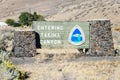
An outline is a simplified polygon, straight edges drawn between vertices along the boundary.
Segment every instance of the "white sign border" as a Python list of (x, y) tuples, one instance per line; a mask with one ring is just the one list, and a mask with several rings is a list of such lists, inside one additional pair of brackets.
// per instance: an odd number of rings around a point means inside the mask
[[(73, 45), (82, 45), (85, 41), (85, 37), (83, 29), (78, 25), (75, 25), (73, 29), (71, 31), (69, 35), (68, 41)], [(78, 43), (73, 43), (75, 42), (71, 41), (71, 36), (73, 32), (77, 27), (79, 30), (80, 30), (82, 35), (81, 35), (83, 39), (83, 41)]]

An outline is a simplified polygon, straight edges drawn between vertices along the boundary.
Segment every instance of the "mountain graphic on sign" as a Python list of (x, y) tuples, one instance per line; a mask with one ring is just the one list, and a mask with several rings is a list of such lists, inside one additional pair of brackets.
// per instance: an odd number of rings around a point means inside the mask
[(85, 42), (85, 36), (83, 30), (81, 28), (81, 26), (80, 28), (77, 24), (71, 31), (69, 35), (69, 42), (74, 45), (80, 45)]

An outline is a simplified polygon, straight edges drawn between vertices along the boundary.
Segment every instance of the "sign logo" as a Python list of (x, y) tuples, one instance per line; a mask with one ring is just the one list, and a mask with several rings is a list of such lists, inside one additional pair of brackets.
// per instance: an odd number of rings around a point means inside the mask
[(36, 43), (37, 44), (41, 45), (41, 48), (46, 48), (44, 49), (48, 48), (50, 49), (57, 48), (72, 48), (76, 49), (75, 48), (79, 49), (86, 48), (90, 48), (90, 29), (89, 27), (90, 23), (88, 22), (84, 22), (74, 21), (70, 22), (66, 21), (68, 22), (58, 21), (34, 21), (32, 25), (33, 30), (36, 32), (36, 36), (38, 36), (38, 38), (36, 37), (37, 40)]
[(84, 33), (82, 29), (79, 25), (76, 25), (71, 31), (69, 35), (69, 42), (74, 45), (80, 45), (84, 43), (85, 41), (85, 37)]

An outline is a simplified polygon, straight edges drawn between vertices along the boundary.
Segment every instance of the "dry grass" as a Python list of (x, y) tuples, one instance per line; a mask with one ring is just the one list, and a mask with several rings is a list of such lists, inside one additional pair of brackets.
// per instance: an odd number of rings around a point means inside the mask
[(64, 61), (60, 62), (61, 61), (57, 62), (45, 63), (40, 63), (36, 61), (35, 63), (31, 64), (17, 65), (17, 67), (21, 69), (26, 71), (31, 72), (30, 78), (27, 80), (120, 80), (120, 75), (119, 77), (120, 71), (120, 61), (108, 61), (105, 60), (101, 61), (90, 61), (86, 62), (88, 61), (82, 62), (68, 62)]
[(64, 20), (71, 21), (69, 20), (76, 21), (85, 21), (89, 19), (93, 19), (106, 18), (111, 20), (113, 24), (114, 23), (120, 23), (120, 18), (119, 20), (120, 14), (119, 15), (120, 11), (120, 0), (114, 0), (116, 1), (110, 0), (101, 0), (103, 1), (95, 0), (90, 1), (88, 0), (51, 0), (53, 1), (47, 0), (15, 0), (2, 0), (4, 1), (0, 3), (0, 20), (3, 21), (8, 18), (17, 19), (19, 18), (17, 18), (21, 12), (33, 12), (35, 11), (43, 15), (44, 16), (46, 16), (46, 19), (52, 21), (50, 20), (59, 21), (66, 21)]
[(70, 21), (85, 21), (89, 19), (89, 20), (92, 19), (110, 19), (112, 23), (118, 23), (120, 22), (119, 17), (120, 15), (118, 14), (120, 11), (118, 10), (120, 6), (119, 4), (118, 6), (118, 2), (120, 1), (117, 0), (115, 4), (112, 0), (107, 1), (105, 0), (100, 1), (96, 0), (98, 1), (94, 0), (91, 1), (87, 0), (84, 1), (80, 0), (73, 0), (75, 1), (71, 1), (67, 3), (65, 3), (58, 5), (58, 8), (59, 12), (58, 13), (51, 16), (46, 19), (51, 21), (52, 20), (57, 21), (55, 20), (60, 21), (67, 21), (65, 20)]
[(112, 27), (112, 31), (119, 31), (120, 33), (120, 24), (114, 24)]
[(113, 38), (114, 44), (115, 49), (119, 49), (120, 51), (120, 35), (119, 37), (120, 33), (120, 25), (116, 25), (112, 27)]
[(120, 32), (120, 26), (119, 26), (115, 28), (114, 29), (114, 30)]

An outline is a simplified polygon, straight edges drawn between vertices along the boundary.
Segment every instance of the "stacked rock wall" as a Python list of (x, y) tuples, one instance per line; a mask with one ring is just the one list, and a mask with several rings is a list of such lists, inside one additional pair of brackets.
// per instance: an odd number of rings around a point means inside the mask
[[(95, 56), (101, 56), (110, 55), (114, 55), (114, 48), (112, 35), (111, 26), (110, 20), (91, 20), (90, 22), (89, 20), (90, 26), (90, 49), (91, 47), (90, 55)], [(37, 41), (36, 39), (36, 33), (33, 31), (15, 31), (14, 40), (14, 55), (18, 57), (30, 56), (34, 56), (36, 53), (36, 40), (37, 42), (40, 40)]]
[(19, 57), (24, 57), (27, 56), (25, 57), (34, 56), (36, 53), (35, 39), (35, 32), (33, 31), (15, 31), (14, 36), (14, 56)]
[(100, 56), (107, 55), (113, 55), (114, 48), (112, 35), (111, 26), (110, 20), (91, 20), (90, 22), (90, 26), (91, 30), (90, 31), (91, 35), (90, 39), (91, 37), (90, 41), (91, 47), (91, 54), (94, 55), (102, 55)]

